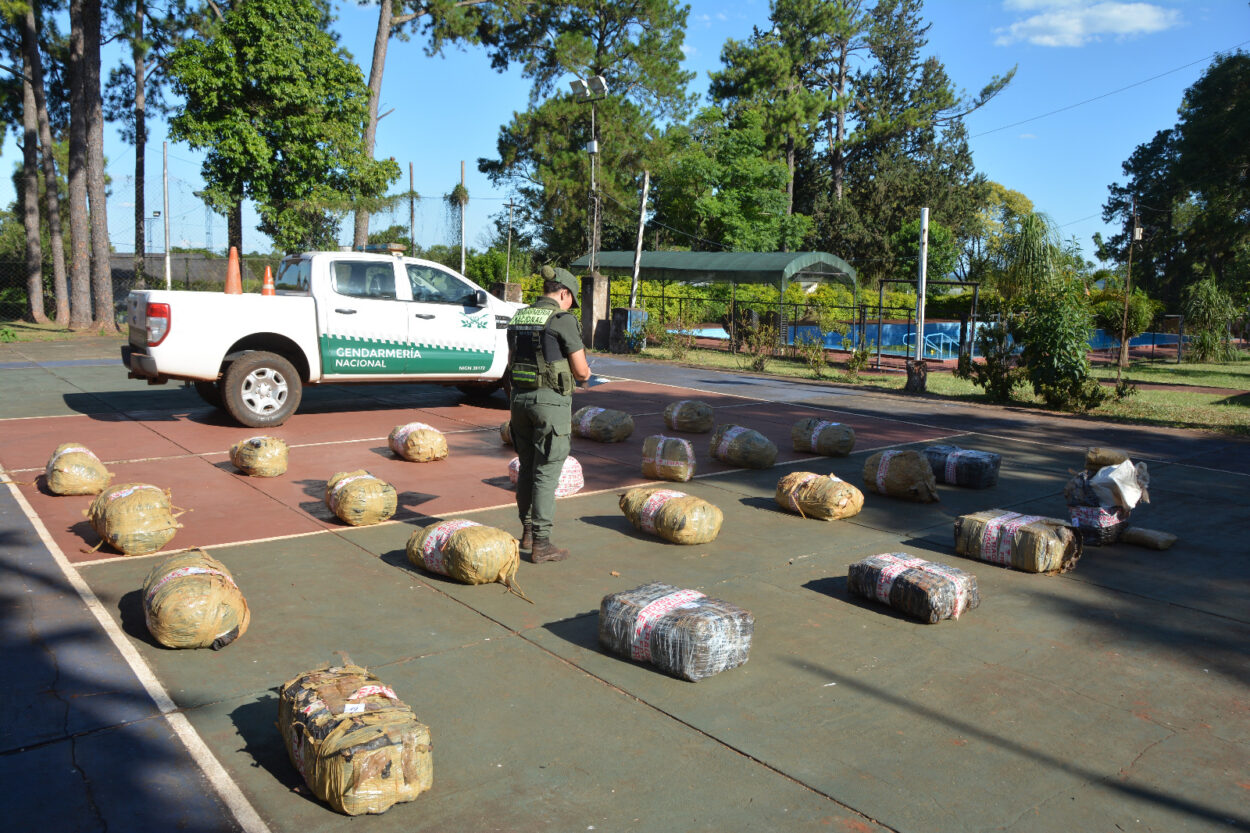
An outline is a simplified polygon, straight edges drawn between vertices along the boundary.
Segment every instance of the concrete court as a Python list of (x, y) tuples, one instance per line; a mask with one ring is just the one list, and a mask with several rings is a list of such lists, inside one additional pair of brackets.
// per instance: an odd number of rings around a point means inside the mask
[[(377, 830), (1205, 830), (1250, 828), (1250, 727), (1246, 443), (1185, 432), (1115, 426), (1092, 421), (595, 357), (595, 370), (622, 380), (579, 396), (578, 403), (624, 408), (635, 415), (636, 435), (614, 447), (576, 440), (574, 452), (587, 469), (587, 493), (561, 501), (557, 540), (576, 554), (565, 564), (523, 565), (518, 578), (533, 607), (495, 587), (464, 587), (408, 567), (402, 548), (413, 527), (459, 513), (516, 532), (503, 470), (511, 455), (494, 434), (505, 408), (464, 405), (453, 391), (412, 386), (313, 389), (305, 411), (275, 432), (294, 444), (288, 476), (263, 482), (231, 474), (223, 449), (254, 431), (230, 425), (186, 390), (129, 383), (115, 361), (20, 344), (22, 354), (0, 353), (0, 462), (22, 486), (0, 497), (5, 551), (3, 645), (19, 670), (0, 689), (20, 718), (1, 730), (0, 769), (9, 781), (7, 816), (18, 829), (340, 830), (364, 823)], [(173, 488), (176, 503), (192, 509), (170, 547), (206, 546), (231, 568), (254, 609), (250, 633), (221, 653), (159, 649), (146, 634), (136, 591), (155, 559), (82, 552), (96, 542), (80, 522), (85, 499), (47, 496), (35, 480), (53, 446), (68, 439), (88, 443), (124, 481), (144, 478)], [(432, 792), (378, 817), (352, 820), (329, 811), (304, 792), (274, 727), (277, 685), (342, 650), (374, 669), (433, 728), (436, 778)], [(1162, 553), (1122, 546), (1089, 549), (1073, 573), (1054, 578), (1019, 573), (954, 557), (949, 529), (954, 515), (992, 506), (1063, 515), (1062, 485), (1087, 444), (1119, 445), (1151, 463), (1153, 502), (1134, 513), (1136, 523), (1177, 532), (1182, 542)], [(637, 447), (669, 400), (698, 397), (716, 406), (719, 418), (764, 430), (783, 450), (775, 470), (736, 472), (700, 456), (700, 478), (680, 488), (717, 503), (727, 515), (720, 539), (705, 547), (679, 547), (635, 533), (616, 508), (616, 490), (637, 481)], [(652, 580), (693, 587), (752, 609), (758, 622), (750, 663), (696, 685), (598, 651), (595, 615), (601, 595)], [(778, 512), (771, 495), (779, 474), (796, 469), (835, 473), (856, 484), (870, 449), (940, 439), (1004, 453), (1001, 483), (988, 493), (941, 487), (941, 503), (922, 506), (869, 494), (859, 517), (827, 525)], [(969, 569), (978, 576), (983, 604), (958, 621), (922, 626), (845, 592), (846, 566), (864, 555), (900, 550)], [(403, 495), (397, 521), (365, 529), (346, 528), (326, 516), (318, 491), (332, 472), (362, 466), (392, 481)], [(857, 429), (857, 452), (846, 459), (811, 458), (789, 450), (788, 425), (806, 414), (848, 423)], [(387, 429), (416, 418), (448, 431), (452, 457), (422, 466), (391, 460), (384, 450)], [(113, 643), (71, 586), (76, 580), (118, 641)], [(209, 751), (207, 775), (185, 750), (186, 742)], [(37, 514), (41, 538), (22, 515)]]

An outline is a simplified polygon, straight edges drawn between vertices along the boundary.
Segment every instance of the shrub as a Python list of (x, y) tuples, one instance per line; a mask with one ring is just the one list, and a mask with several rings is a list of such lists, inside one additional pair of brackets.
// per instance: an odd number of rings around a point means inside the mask
[(1213, 278), (1207, 278), (1192, 285), (1185, 290), (1184, 310), (1186, 328), (1192, 335), (1188, 348), (1191, 359), (1198, 362), (1230, 361), (1236, 358), (1236, 352), (1229, 338), (1228, 332), (1229, 326), (1236, 315), (1236, 309), (1230, 296), (1219, 287)]
[(1089, 410), (1104, 402), (1108, 394), (1091, 374), (1087, 353), (1092, 326), (1092, 314), (1082, 284), (1073, 277), (1060, 277), (1030, 293), (1027, 311), (1016, 323), (1013, 333), (1023, 346), (1021, 360), (1034, 391), (1053, 407), (1080, 412)]
[(653, 315), (649, 316), (643, 328), (646, 340), (657, 344), (668, 351), (671, 360), (682, 360), (694, 345), (695, 337), (694, 332), (702, 322), (703, 310), (696, 304), (683, 304), (679, 311), (665, 319)]
[(0, 343), (9, 343), (17, 341), (18, 336), (15, 330), (5, 324), (4, 326), (0, 326)]
[(968, 354), (960, 356), (955, 373), (957, 377), (970, 381), (982, 388), (990, 399), (997, 402), (1005, 402), (1010, 400), (1014, 389), (1025, 381), (1025, 371), (1017, 365), (1007, 325), (1002, 322), (979, 328), (976, 337), (977, 347), (983, 358), (981, 363), (973, 362)]
[(770, 325), (762, 325), (752, 329), (744, 336), (741, 349), (737, 359), (740, 367), (758, 372), (764, 372), (775, 356), (779, 333), (778, 329)]
[(824, 340), (818, 335), (802, 334), (795, 341), (796, 350), (812, 372), (814, 377), (820, 379), (827, 364)]

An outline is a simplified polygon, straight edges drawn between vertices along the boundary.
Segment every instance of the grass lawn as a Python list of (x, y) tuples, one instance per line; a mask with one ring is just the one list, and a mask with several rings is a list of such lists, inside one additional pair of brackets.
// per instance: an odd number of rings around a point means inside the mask
[(18, 319), (14, 320), (0, 321), (0, 342), (41, 342), (70, 340), (75, 338), (100, 336), (99, 332), (95, 330), (72, 331), (54, 323), (37, 324)]
[[(1185, 385), (1216, 387), (1242, 391), (1250, 391), (1250, 357), (1243, 357), (1239, 362), (1203, 364), (1192, 363), (1137, 362), (1124, 371), (1131, 381), (1140, 383)], [(1114, 381), (1116, 375), (1116, 366), (1101, 365), (1094, 368), (1095, 377)]]

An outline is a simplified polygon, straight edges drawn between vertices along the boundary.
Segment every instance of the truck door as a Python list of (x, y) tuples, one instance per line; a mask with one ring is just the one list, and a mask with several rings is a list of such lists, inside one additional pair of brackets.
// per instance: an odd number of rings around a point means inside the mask
[(409, 322), (409, 339), (417, 355), (413, 357), (410, 372), (423, 375), (464, 377), (487, 372), (495, 359), (497, 330), (492, 307), (477, 307), (475, 299), (477, 288), (450, 271), (432, 263), (406, 262), (405, 268), (412, 298)]
[(325, 326), (319, 336), (323, 371), (325, 376), (348, 376), (401, 377), (410, 372), (410, 361), (415, 351), (408, 342), (410, 305), (397, 290), (396, 262), (392, 260), (358, 259), (345, 255), (330, 262), (331, 284), (326, 306)]

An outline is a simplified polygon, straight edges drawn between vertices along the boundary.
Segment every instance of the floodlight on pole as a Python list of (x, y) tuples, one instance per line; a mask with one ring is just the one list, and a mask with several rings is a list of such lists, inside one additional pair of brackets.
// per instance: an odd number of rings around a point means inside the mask
[(599, 198), (596, 174), (599, 146), (596, 128), (596, 115), (595, 102), (604, 98), (608, 93), (608, 84), (601, 74), (583, 79), (576, 79), (570, 82), (570, 87), (577, 103), (591, 103), (591, 136), (586, 148), (590, 156), (590, 246), (589, 268), (592, 275), (597, 272), (597, 256), (600, 234), (600, 221)]

